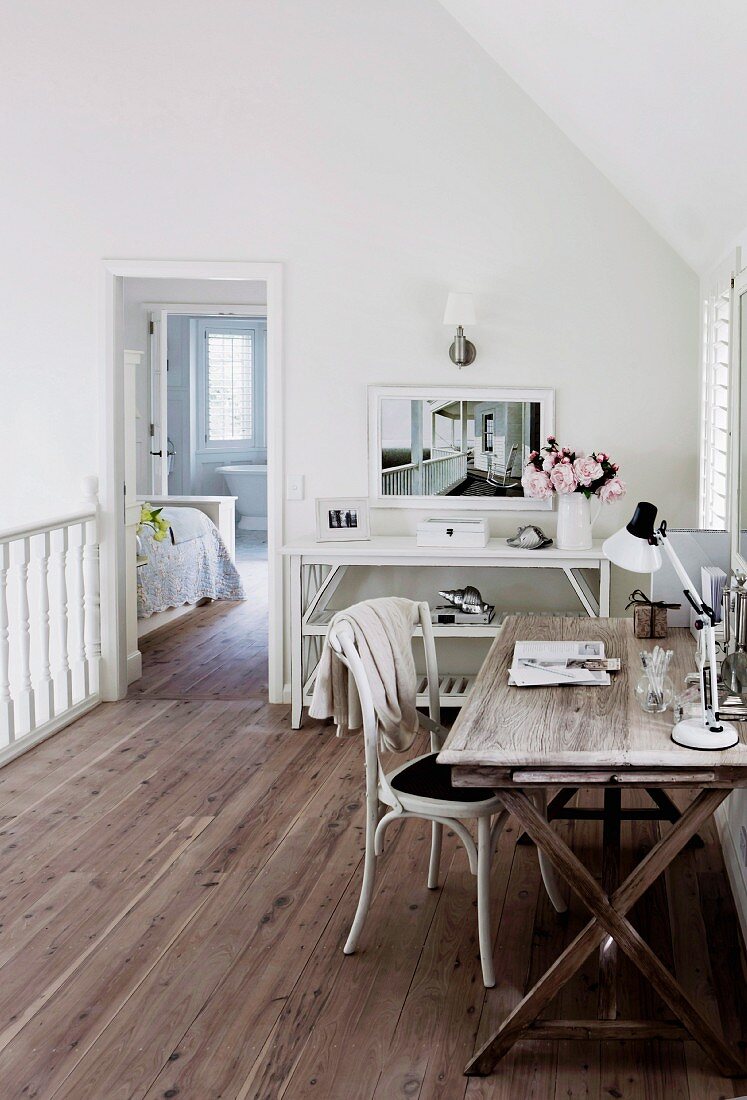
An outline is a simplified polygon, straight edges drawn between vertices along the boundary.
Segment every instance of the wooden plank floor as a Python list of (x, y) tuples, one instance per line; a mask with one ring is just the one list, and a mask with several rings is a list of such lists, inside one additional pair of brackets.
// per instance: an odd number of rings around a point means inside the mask
[[(517, 845), (513, 822), (500, 840), (492, 878), (497, 987), (486, 994), (481, 984), (473, 880), (454, 836), (445, 839), (440, 890), (425, 889), (429, 826), (408, 821), (390, 830), (360, 954), (346, 959), (341, 950), (356, 904), (361, 872), (363, 759), (359, 740), (338, 741), (329, 728), (309, 722), (301, 732), (290, 731), (288, 708), (267, 706), (261, 567), (256, 568), (246, 605), (208, 605), (176, 630), (145, 645), (145, 675), (127, 701), (101, 707), (0, 772), (0, 1099), (94, 1100), (179, 1098), (183, 1100), (465, 1098), (564, 1100), (578, 1098), (715, 1100), (747, 1093), (747, 1083), (722, 1080), (690, 1043), (527, 1043), (516, 1047), (491, 1079), (466, 1081), (461, 1069), (475, 1047), (582, 926), (586, 913), (574, 899), (566, 919), (557, 918), (541, 887), (534, 848)], [(636, 908), (633, 920), (735, 1043), (747, 1038), (744, 953), (715, 834), (709, 828), (704, 849), (685, 852)], [(558, 999), (563, 1014), (594, 1014), (597, 972), (590, 963)], [(664, 1016), (666, 1011), (632, 969), (623, 965), (622, 1011)], [(598, 873), (598, 824), (558, 825), (594, 871)], [(625, 827), (626, 865), (655, 840), (655, 825), (639, 823)]]

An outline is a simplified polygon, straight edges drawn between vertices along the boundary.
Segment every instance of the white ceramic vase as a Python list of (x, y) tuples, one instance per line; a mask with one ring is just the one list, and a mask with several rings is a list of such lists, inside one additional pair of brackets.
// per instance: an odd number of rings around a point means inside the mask
[(583, 550), (592, 548), (592, 528), (601, 507), (601, 501), (596, 495), (589, 500), (582, 492), (558, 493), (558, 517), (556, 543), (557, 549), (568, 550)]

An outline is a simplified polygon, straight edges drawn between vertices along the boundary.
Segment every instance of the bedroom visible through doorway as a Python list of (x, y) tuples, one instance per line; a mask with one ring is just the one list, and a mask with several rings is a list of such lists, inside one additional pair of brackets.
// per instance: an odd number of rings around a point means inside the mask
[(267, 299), (265, 282), (124, 278), (123, 288), (126, 391), (125, 428), (136, 493), (127, 510), (127, 537), (135, 546), (134, 583), (128, 569), (128, 619), (134, 619), (128, 644), (128, 681), (130, 693), (175, 698), (263, 698), (268, 695), (268, 576)]

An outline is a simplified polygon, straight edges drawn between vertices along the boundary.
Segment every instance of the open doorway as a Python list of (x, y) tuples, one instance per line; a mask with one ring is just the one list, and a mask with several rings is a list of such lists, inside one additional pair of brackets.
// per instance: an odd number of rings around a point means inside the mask
[[(208, 282), (125, 278), (124, 283), (125, 371), (131, 358), (135, 373), (134, 424), (125, 424), (129, 441), (135, 438), (136, 499), (144, 506), (137, 532), (136, 599), (138, 654), (127, 661), (131, 693), (163, 692), (213, 697), (225, 692), (238, 699), (243, 692), (267, 694), (267, 354), (266, 285), (262, 282)], [(199, 637), (199, 655), (209, 652), (213, 633), (222, 639), (220, 662), (214, 666), (204, 660), (189, 672), (191, 643)], [(168, 523), (166, 537), (159, 541), (158, 524)], [(146, 518), (161, 508), (156, 525)], [(207, 611), (208, 601), (222, 604)], [(251, 602), (251, 609), (232, 605)], [(124, 417), (133, 415), (130, 401)]]
[[(105, 428), (110, 427), (103, 507), (114, 532), (110, 547), (117, 599), (101, 609), (110, 652), (108, 696), (121, 698), (136, 680), (141, 694), (159, 694), (154, 665), (162, 686), (171, 678), (171, 695), (189, 682), (201, 697), (241, 697), (241, 691), (282, 702), (282, 582), (276, 551), (281, 544), (282, 420), (277, 413), (282, 388), (280, 374), (280, 265), (114, 261), (106, 263), (107, 290), (112, 307), (107, 326), (107, 366), (111, 390), (105, 412)], [(135, 537), (145, 501), (163, 509), (174, 554), (185, 558), (202, 535), (193, 525), (213, 527), (206, 541), (220, 543), (225, 569), (209, 594), (210, 602), (193, 615), (193, 646), (187, 630), (195, 600), (167, 597), (176, 606), (154, 612), (137, 597), (137, 557), (149, 557)], [(242, 582), (244, 601), (231, 586), (228, 559)], [(211, 662), (222, 674), (211, 685), (202, 666)], [(117, 507), (118, 461), (123, 475), (121, 510)], [(144, 621), (158, 617), (154, 630), (143, 630)], [(150, 669), (144, 678), (141, 650)]]

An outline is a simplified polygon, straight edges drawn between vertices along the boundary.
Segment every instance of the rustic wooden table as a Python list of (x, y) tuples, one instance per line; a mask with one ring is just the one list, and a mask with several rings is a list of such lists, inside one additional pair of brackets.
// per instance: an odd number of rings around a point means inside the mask
[[(455, 785), (484, 786), (499, 791), (507, 808), (591, 911), (589, 922), (476, 1054), (464, 1071), (471, 1075), (487, 1075), (520, 1039), (695, 1039), (725, 1076), (744, 1076), (745, 1067), (626, 918), (631, 908), (735, 787), (747, 786), (747, 729), (736, 748), (715, 753), (685, 749), (671, 742), (672, 714), (648, 715), (638, 705), (633, 691), (640, 672), (639, 651), (657, 644), (634, 638), (630, 619), (588, 620), (515, 616), (496, 639), (438, 759), (451, 767)], [(622, 657), (622, 669), (607, 687), (509, 688), (507, 676), (516, 639), (583, 639), (604, 641), (607, 655)], [(548, 817), (597, 816), (602, 822), (603, 866), (601, 886), (535, 807), (530, 795), (535, 788), (559, 787)], [(538, 1020), (542, 1012), (593, 951), (599, 950), (600, 976), (597, 1020)], [(633, 961), (676, 1016), (672, 1021), (619, 1019), (617, 1011), (617, 948)], [(619, 880), (620, 821), (640, 816), (671, 821), (673, 825), (621, 884)], [(674, 650), (671, 675), (677, 685), (694, 666), (694, 642), (688, 630), (673, 630), (664, 645)], [(599, 787), (604, 796), (600, 810), (563, 809), (580, 787)], [(621, 801), (624, 788), (646, 789), (653, 803), (649, 810), (626, 810)], [(680, 815), (666, 789), (687, 788), (698, 793)]]

